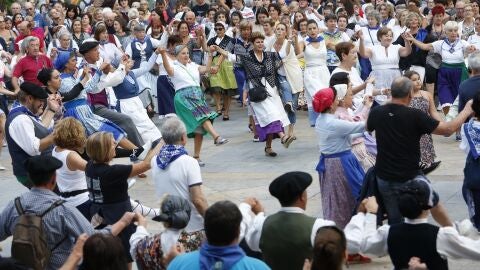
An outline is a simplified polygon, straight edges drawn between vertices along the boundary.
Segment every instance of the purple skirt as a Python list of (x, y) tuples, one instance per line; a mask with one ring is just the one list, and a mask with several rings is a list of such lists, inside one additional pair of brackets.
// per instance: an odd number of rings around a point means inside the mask
[(275, 138), (279, 138), (278, 133), (282, 132), (284, 131), (282, 123), (280, 120), (278, 120), (271, 123), (264, 127), (260, 127), (260, 125), (256, 124), (255, 127), (258, 137), (261, 142), (266, 141), (267, 137), (269, 134), (273, 134)]
[(464, 63), (454, 64), (447, 64), (443, 63), (439, 70), (437, 80), (438, 91), (438, 95), (439, 101), (442, 107), (451, 106), (455, 100), (458, 94), (458, 90), (460, 83), (464, 80), (468, 78), (468, 74)]

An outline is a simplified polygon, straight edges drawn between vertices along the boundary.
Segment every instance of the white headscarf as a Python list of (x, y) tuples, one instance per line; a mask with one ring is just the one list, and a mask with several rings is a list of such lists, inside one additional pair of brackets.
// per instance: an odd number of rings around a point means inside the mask
[(337, 100), (341, 101), (342, 100), (343, 100), (346, 95), (348, 86), (346, 85), (348, 84), (338, 84), (333, 86), (335, 88), (337, 95)]

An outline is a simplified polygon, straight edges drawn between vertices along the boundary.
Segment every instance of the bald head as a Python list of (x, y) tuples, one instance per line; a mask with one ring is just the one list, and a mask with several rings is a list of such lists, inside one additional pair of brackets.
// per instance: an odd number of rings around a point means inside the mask
[(400, 98), (398, 99), (406, 98), (410, 94), (413, 89), (413, 85), (412, 81), (408, 78), (404, 77), (400, 77), (395, 79), (392, 83), (391, 88), (391, 92), (392, 98)]
[(189, 26), (193, 26), (195, 23), (195, 13), (191, 11), (187, 11), (189, 12), (186, 12), (184, 19), (187, 23)]

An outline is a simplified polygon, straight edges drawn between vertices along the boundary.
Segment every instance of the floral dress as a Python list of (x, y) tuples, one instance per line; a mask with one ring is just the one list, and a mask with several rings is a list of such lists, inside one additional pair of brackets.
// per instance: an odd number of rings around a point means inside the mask
[[(432, 164), (435, 160), (436, 156), (433, 144), (433, 140), (431, 134), (423, 134), (420, 140), (420, 149), (421, 155), (420, 164), (428, 166)], [(429, 101), (423, 97), (413, 97), (410, 104), (410, 107), (418, 109), (428, 114), (429, 114)]]

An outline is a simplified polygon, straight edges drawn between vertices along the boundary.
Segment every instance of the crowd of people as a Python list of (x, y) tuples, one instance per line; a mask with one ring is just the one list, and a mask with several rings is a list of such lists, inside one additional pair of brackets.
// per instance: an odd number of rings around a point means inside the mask
[[(0, 215), (0, 241), (13, 235), (12, 258), (0, 258), (0, 269), (131, 269), (134, 263), (138, 269), (341, 269), (345, 263), (370, 263), (370, 256), (390, 256), (394, 269), (448, 269), (448, 258), (480, 260), (480, 160), (480, 13), (478, 0), (275, 0), (101, 0), (41, 1), (19, 0), (0, 4), (0, 144), (4, 139), (12, 161), (12, 174), (28, 190), (6, 205)], [(203, 190), (201, 168), (211, 163), (201, 160), (203, 137), (210, 134), (215, 146), (230, 147), (215, 126), (230, 120), (235, 104), (245, 108), (245, 123), (252, 132), (252, 142), (264, 142), (267, 161), (278, 155), (273, 148), (275, 138), (287, 149), (296, 139), (295, 126), (304, 109), (311, 134), (316, 134), (320, 156), (316, 168), (320, 185), (322, 219), (305, 214), (312, 175), (297, 170), (274, 178), (267, 190), (282, 205), (278, 212), (267, 216), (260, 200), (250, 197), (238, 205), (226, 200), (209, 205)], [(426, 175), (440, 166), (434, 147), (432, 134), (454, 136), (467, 155), (462, 193), (470, 216), (463, 222), (453, 222)], [(129, 197), (128, 189), (149, 170), (160, 205), (150, 208)], [(164, 231), (154, 234), (148, 233), (146, 216), (164, 225)], [(112, 164), (114, 158), (128, 157), (132, 164)], [(193, 137), (193, 153), (188, 153), (184, 145)], [(427, 222), (430, 212), (438, 226)]]

